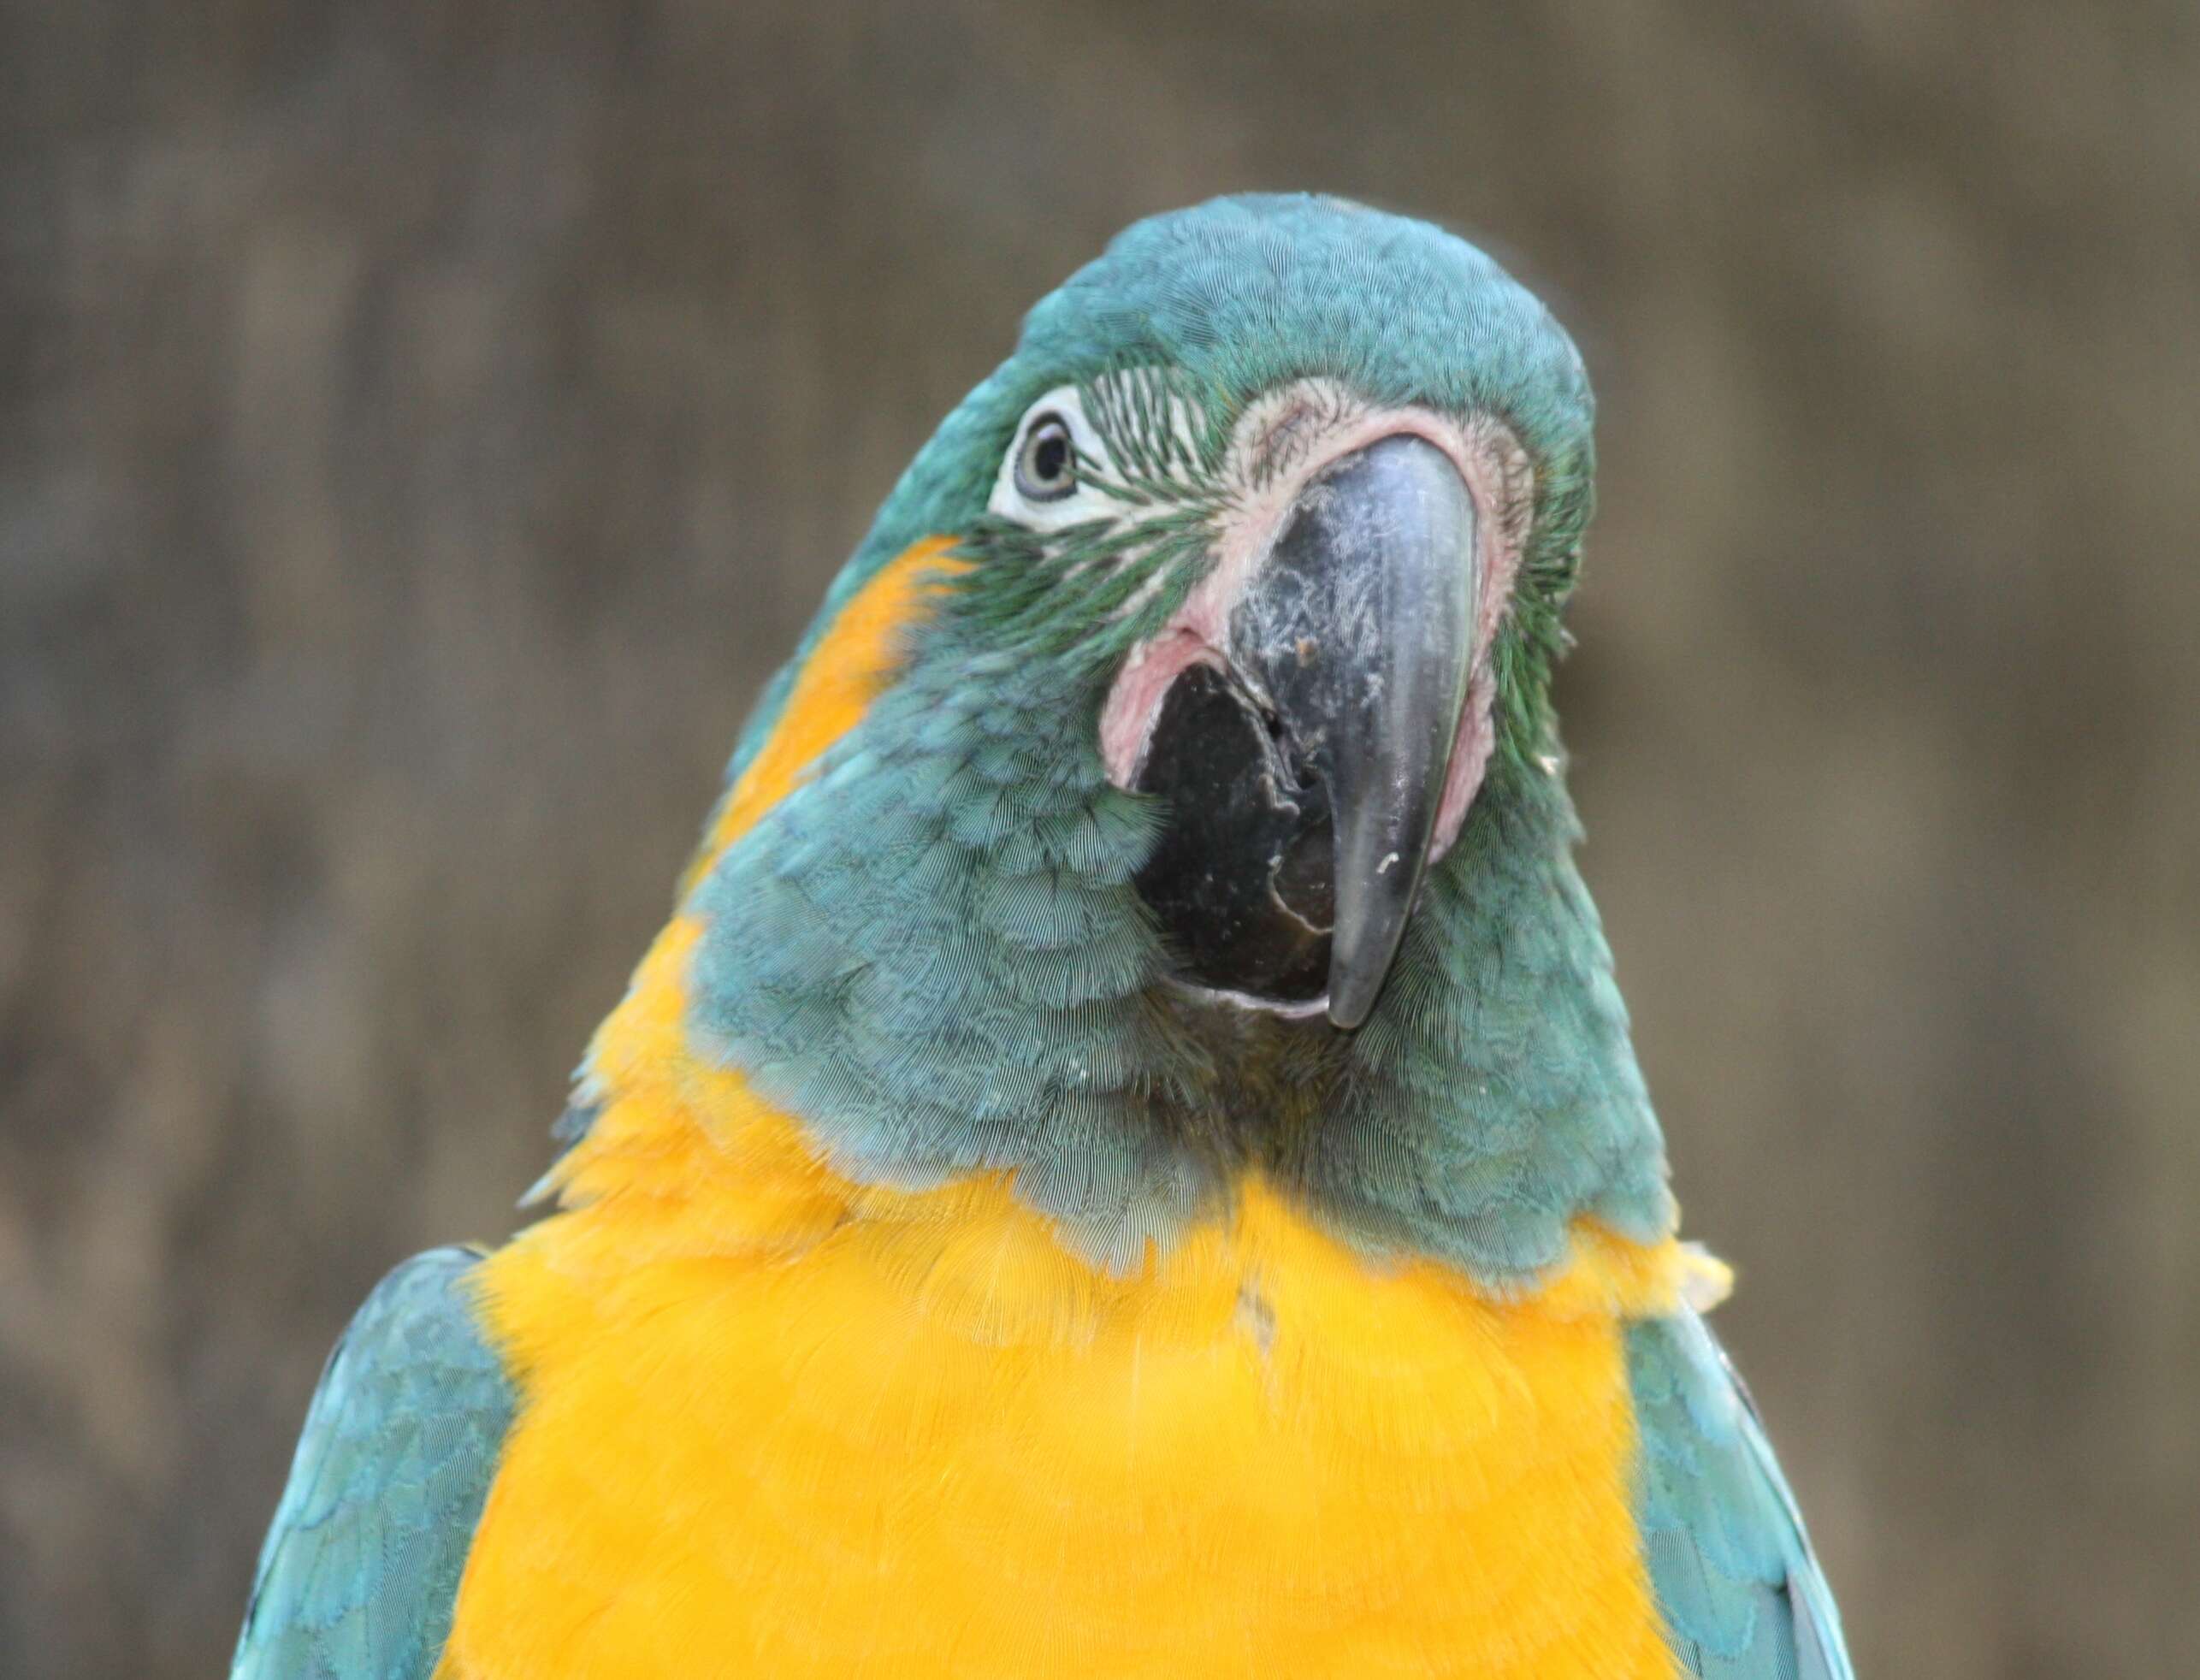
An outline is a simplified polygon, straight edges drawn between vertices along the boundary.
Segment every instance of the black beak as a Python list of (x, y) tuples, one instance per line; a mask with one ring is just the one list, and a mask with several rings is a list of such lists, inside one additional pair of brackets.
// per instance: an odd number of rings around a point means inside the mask
[(1466, 695), (1479, 583), (1475, 505), (1459, 473), (1445, 453), (1416, 436), (1388, 436), (1334, 464), (1305, 488), (1230, 618), (1223, 664), (1191, 666), (1164, 695), (1136, 785), (1169, 802), (1169, 827), (1137, 884), (1174, 941), (1187, 979), (1276, 1004), (1310, 1004), (1326, 996), (1328, 1020), (1349, 1030), (1367, 1020), (1385, 982), (1422, 883)]

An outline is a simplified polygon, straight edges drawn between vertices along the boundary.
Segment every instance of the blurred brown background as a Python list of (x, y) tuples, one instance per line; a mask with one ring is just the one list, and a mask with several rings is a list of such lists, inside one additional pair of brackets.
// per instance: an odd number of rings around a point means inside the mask
[(0, 1), (0, 1671), (77, 1679), (219, 1673), (318, 1363), (371, 1281), (416, 1248), (508, 1231), (580, 1049), (659, 920), (745, 707), (930, 424), (1008, 348), (1020, 311), (1133, 216), (1246, 185), (1336, 188), (1447, 220), (1506, 254), (1575, 328), (1604, 393), (1604, 500), (1562, 695), (1603, 902), (1694, 1230), (1740, 1263), (1745, 1287), (1721, 1319), (1783, 1446), (1870, 1676), (2134, 1677), (2193, 1672), (2200, 1608), (2200, 24), (2189, 7), (1836, 5), (1010, 5), (228, 3), (163, 9)]

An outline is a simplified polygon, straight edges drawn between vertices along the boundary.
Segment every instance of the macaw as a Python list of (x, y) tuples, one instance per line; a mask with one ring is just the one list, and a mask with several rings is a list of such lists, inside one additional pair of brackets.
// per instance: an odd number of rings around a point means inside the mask
[(260, 1561), (233, 1674), (502, 1680), (577, 1677), (1492, 1677), (1837, 1680), (1851, 1675), (1834, 1603), (1754, 1411), (1701, 1319), (1726, 1274), (1677, 1233), (1664, 1152), (1596, 912), (1582, 882), (1549, 686), (1592, 504), (1592, 393), (1575, 346), (1530, 293), (1458, 236), (1334, 198), (1238, 196), (1138, 222), (1029, 314), (1018, 346), (919, 453), (745, 731), (673, 915), (589, 1048), (544, 1189), (555, 1209), (494, 1252), (446, 1248), (401, 1265), (368, 1298), (327, 1367)]

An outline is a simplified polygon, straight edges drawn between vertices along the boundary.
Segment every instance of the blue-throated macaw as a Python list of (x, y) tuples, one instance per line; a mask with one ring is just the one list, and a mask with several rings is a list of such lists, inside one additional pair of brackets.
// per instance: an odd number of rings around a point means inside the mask
[(1059, 1677), (1499, 1676), (1831, 1680), (1850, 1675), (1834, 1606), (1754, 1413), (1700, 1317), (1724, 1274), (1677, 1238), (1662, 1146), (1588, 894), (1547, 690), (1592, 500), (1591, 392), (1575, 346), (1536, 300), (1476, 248), (1432, 227), (1328, 198), (1236, 197), (1138, 223), (1030, 314), (1019, 347), (920, 452), (749, 725), (674, 915), (590, 1048), (547, 1187), (557, 1209), (494, 1253), (445, 1249), (402, 1265), (370, 1297), (331, 1358), (263, 1554), (234, 1674), (506, 1680), (652, 1675)]

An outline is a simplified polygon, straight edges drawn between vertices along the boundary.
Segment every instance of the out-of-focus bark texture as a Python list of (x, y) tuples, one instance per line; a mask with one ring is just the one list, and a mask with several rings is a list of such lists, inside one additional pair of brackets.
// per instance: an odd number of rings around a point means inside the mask
[(318, 1364), (376, 1275), (421, 1245), (510, 1230), (573, 1062), (659, 917), (746, 705), (931, 423), (1007, 350), (1019, 311), (1131, 217), (1238, 186), (1322, 186), (1431, 215), (1483, 237), (1546, 293), (1581, 337), (1603, 393), (1603, 502), (1561, 694), (1601, 897), (1693, 1229), (1739, 1262), (1743, 1288), (1722, 1316), (1810, 1510), (1866, 1673), (1990, 1680), (2188, 1672), (2200, 1636), (2200, 40), (2185, 7), (1755, 5), (847, 5), (3, 4), (0, 18), (0, 1670), (80, 1680), (219, 1672)]

